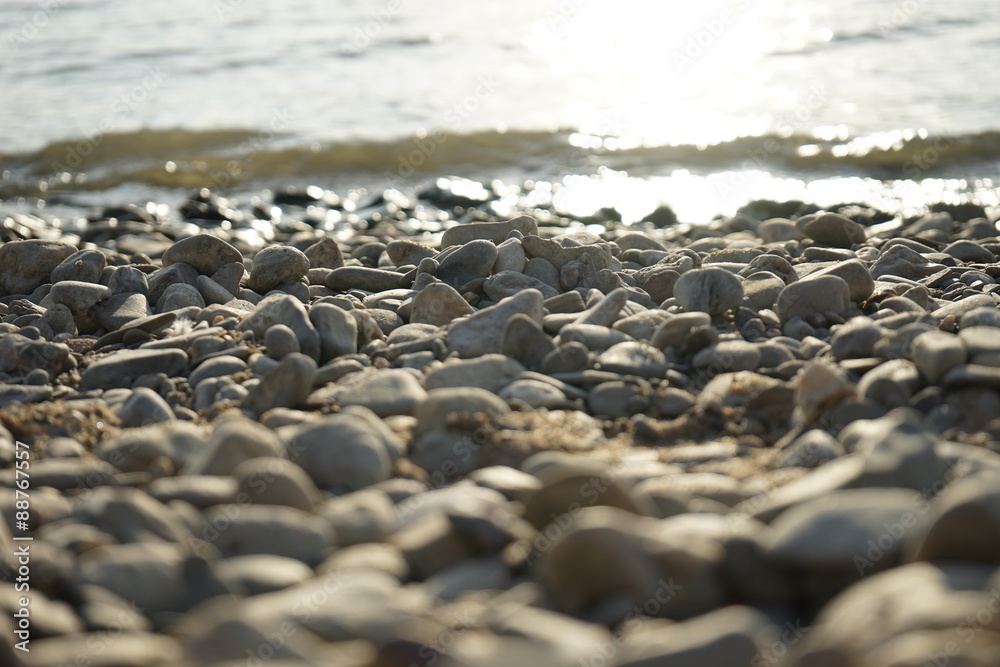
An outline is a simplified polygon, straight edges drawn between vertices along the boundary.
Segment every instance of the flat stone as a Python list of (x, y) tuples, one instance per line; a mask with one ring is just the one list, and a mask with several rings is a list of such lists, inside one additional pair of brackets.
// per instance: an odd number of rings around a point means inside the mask
[(476, 222), (456, 225), (445, 230), (442, 236), (440, 246), (442, 250), (455, 245), (463, 245), (475, 240), (486, 240), (496, 244), (502, 243), (510, 233), (515, 230), (526, 236), (538, 234), (537, 222), (530, 216), (520, 216), (507, 221), (493, 222)]
[(597, 357), (597, 369), (627, 375), (634, 375), (647, 378), (662, 378), (668, 369), (668, 365), (662, 351), (645, 343), (631, 341), (614, 344)]
[(358, 405), (369, 409), (381, 418), (393, 415), (414, 415), (419, 405), (426, 397), (427, 393), (421, 385), (420, 380), (411, 372), (401, 369), (387, 369), (372, 373), (356, 381), (336, 389), (330, 396), (341, 406)]
[(989, 264), (995, 263), (997, 259), (995, 255), (978, 243), (968, 240), (958, 240), (951, 243), (940, 251), (944, 253), (948, 254), (963, 262)]
[(848, 284), (840, 277), (830, 275), (807, 280), (801, 280), (786, 286), (779, 295), (775, 309), (782, 324), (797, 317), (806, 317), (813, 314), (830, 312), (837, 314), (845, 314), (850, 307), (850, 290)]
[(650, 667), (654, 665), (667, 665), (679, 667), (697, 667), (703, 665), (756, 665), (755, 661), (769, 655), (760, 649), (777, 645), (786, 650), (786, 646), (777, 639), (779, 631), (764, 613), (749, 606), (729, 606), (681, 623), (660, 625), (651, 621), (624, 637), (620, 647), (620, 656), (615, 663), (621, 667)]
[(559, 292), (548, 284), (538, 279), (516, 271), (506, 270), (497, 272), (484, 283), (483, 289), (487, 296), (494, 301), (498, 301), (527, 289), (535, 289), (542, 293), (544, 299), (558, 296)]
[(126, 350), (115, 352), (94, 362), (82, 373), (80, 385), (82, 389), (109, 388), (130, 386), (139, 376), (154, 373), (163, 373), (170, 377), (184, 375), (188, 365), (188, 357), (183, 351), (176, 349), (164, 349), (160, 350)]
[(865, 228), (859, 224), (844, 216), (833, 213), (818, 213), (804, 216), (796, 221), (797, 228), (804, 234), (816, 242), (825, 245), (841, 248), (849, 248), (866, 240)]
[(474, 308), (463, 298), (455, 288), (445, 283), (431, 283), (419, 292), (414, 298), (410, 318), (410, 323), (418, 323), (431, 324), (437, 326), (446, 326), (456, 319), (476, 312)]
[(222, 576), (228, 580), (234, 581), (240, 589), (245, 589), (250, 596), (261, 595), (290, 588), (301, 584), (315, 576), (313, 570), (301, 561), (285, 557), (265, 554), (250, 555), (231, 557), (222, 562), (221, 568)]
[(1000, 367), (975, 364), (967, 364), (947, 371), (942, 381), (943, 386), (948, 388), (981, 387), (1000, 388)]
[(949, 316), (960, 317), (967, 313), (979, 308), (989, 308), (996, 309), (997, 305), (997, 301), (990, 294), (978, 294), (948, 304), (934, 311), (932, 314), (935, 318), (942, 319)]
[(499, 397), (511, 404), (517, 403), (527, 405), (532, 408), (552, 407), (563, 406), (566, 401), (566, 395), (557, 387), (549, 383), (531, 379), (524, 379), (514, 381), (499, 392)]
[(226, 376), (231, 376), (246, 371), (248, 367), (245, 361), (235, 356), (229, 355), (225, 355), (209, 359), (198, 365), (196, 369), (189, 375), (188, 381), (191, 387), (197, 387), (200, 383), (206, 379)]
[(103, 285), (93, 283), (76, 281), (63, 281), (52, 286), (47, 298), (52, 302), (66, 305), (75, 316), (84, 315), (99, 302), (109, 298), (112, 294), (110, 289)]
[(34, 239), (19, 241), (12, 241), (0, 245), (0, 290), (4, 295), (19, 294), (30, 294), (40, 286), (48, 281), (53, 270), (65, 260), (78, 251), (75, 247), (67, 243)]
[(386, 270), (354, 266), (345, 266), (334, 269), (328, 276), (326, 280), (327, 287), (338, 292), (345, 292), (355, 288), (371, 292), (381, 292), (397, 288), (401, 285), (402, 274)]
[(302, 251), (290, 246), (273, 245), (264, 247), (254, 256), (249, 278), (247, 284), (249, 288), (261, 294), (265, 294), (283, 283), (295, 282), (304, 277), (310, 268), (310, 260)]
[(452, 387), (474, 387), (497, 393), (527, 369), (522, 364), (501, 354), (487, 354), (475, 359), (449, 361), (433, 370), (425, 376), (424, 383), (428, 390)]
[[(213, 530), (215, 537), (211, 542), (226, 558), (258, 554), (274, 555), (297, 560), (311, 566), (319, 564), (336, 541), (331, 526), (324, 519), (294, 508), (274, 505), (250, 505), (222, 506), (205, 511), (205, 531), (201, 538), (208, 540)], [(217, 531), (212, 527), (222, 521), (228, 521), (227, 529)]]
[(484, 240), (471, 241), (452, 251), (441, 261), (437, 273), (439, 279), (457, 289), (474, 280), (489, 276), (497, 256), (497, 248), (492, 242)]
[(162, 265), (166, 267), (178, 263), (183, 263), (195, 268), (200, 274), (211, 275), (228, 263), (242, 262), (243, 258), (239, 250), (220, 238), (209, 234), (198, 234), (180, 240), (172, 244), (162, 256)]
[(721, 268), (709, 267), (711, 268), (694, 269), (681, 275), (674, 287), (674, 297), (684, 310), (706, 312), (713, 316), (719, 316), (731, 310), (738, 308), (744, 296), (743, 288), (739, 278)]
[(236, 503), (239, 488), (238, 481), (227, 475), (183, 475), (174, 477), (165, 477), (154, 480), (148, 485), (148, 491), (151, 497), (164, 504), (179, 500), (190, 504), (200, 510), (216, 505)]
[(727, 340), (721, 341), (698, 352), (692, 359), (692, 367), (698, 369), (705, 369), (714, 374), (755, 370), (760, 366), (761, 358), (761, 351), (759, 346), (742, 340)]
[(568, 263), (581, 260), (586, 254), (593, 263), (594, 271), (610, 268), (611, 264), (611, 257), (610, 247), (606, 244), (593, 244), (565, 247), (555, 240), (543, 239), (537, 236), (528, 235), (521, 242), (528, 258), (542, 258), (548, 261), (555, 269), (560, 270)]
[(799, 240), (805, 238), (804, 234), (800, 231), (791, 220), (780, 218), (772, 218), (762, 222), (757, 229), (757, 233), (765, 243), (774, 243)]
[(519, 313), (525, 314), (541, 324), (544, 311), (543, 298), (540, 291), (529, 289), (489, 307), (485, 308), (466, 318), (452, 323), (448, 330), (447, 337), (449, 351), (457, 352), (463, 358), (476, 357), (486, 354), (499, 352), (506, 323), (512, 316)]

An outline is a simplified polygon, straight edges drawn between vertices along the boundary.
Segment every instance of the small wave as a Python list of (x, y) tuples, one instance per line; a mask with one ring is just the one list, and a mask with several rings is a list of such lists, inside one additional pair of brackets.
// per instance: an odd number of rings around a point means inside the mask
[(377, 141), (350, 141), (322, 145), (302, 142), (293, 136), (247, 129), (200, 131), (177, 129), (104, 134), (77, 140), (54, 142), (33, 153), (0, 155), (7, 179), (0, 181), (0, 197), (30, 196), (71, 185), (74, 190), (101, 190), (132, 182), (164, 187), (197, 187), (214, 184), (222, 188), (279, 179), (362, 173), (400, 182), (443, 173), (489, 174), (512, 169), (525, 175), (583, 173), (605, 166), (640, 176), (660, 175), (678, 169), (712, 172), (731, 170), (754, 170), (805, 175), (862, 175), (888, 180), (923, 178), (963, 170), (970, 176), (993, 176), (997, 171), (1000, 142), (998, 130), (959, 136), (925, 136), (897, 133), (897, 139), (889, 144), (870, 138), (825, 141), (808, 136), (751, 136), (706, 146), (686, 145), (639, 146), (620, 149), (602, 138), (581, 142), (574, 130), (459, 133), (437, 132), (426, 136)]

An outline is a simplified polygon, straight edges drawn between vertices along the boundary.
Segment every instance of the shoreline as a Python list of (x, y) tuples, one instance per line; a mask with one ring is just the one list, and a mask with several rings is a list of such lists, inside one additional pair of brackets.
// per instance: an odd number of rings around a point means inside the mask
[(20, 459), (30, 462), (28, 525), (0, 523), (0, 542), (31, 535), (38, 575), (32, 582), (32, 654), (16, 650), (13, 631), (0, 636), (0, 649), (31, 667), (87, 659), (189, 667), (284, 656), (293, 664), (393, 665), (602, 664), (811, 665), (822, 657), (848, 665), (888, 664), (924, 664), (930, 655), (961, 656), (971, 665), (988, 665), (1000, 643), (993, 606), (1000, 588), (997, 492), (1000, 464), (1000, 240), (996, 217), (980, 204), (940, 204), (909, 218), (853, 204), (831, 212), (800, 202), (756, 200), (735, 215), (684, 223), (664, 204), (633, 226), (620, 225), (611, 209), (573, 220), (546, 198), (512, 187), (445, 178), (413, 196), (397, 190), (353, 196), (313, 187), (286, 188), (238, 202), (201, 190), (175, 209), (142, 203), (106, 209), (84, 225), (68, 219), (55, 231), (40, 216), (19, 216), (0, 231), (0, 487), (14, 509)]

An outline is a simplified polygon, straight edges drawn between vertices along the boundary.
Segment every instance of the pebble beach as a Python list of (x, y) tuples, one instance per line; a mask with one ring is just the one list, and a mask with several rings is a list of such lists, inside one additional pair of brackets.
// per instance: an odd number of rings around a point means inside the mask
[[(663, 204), (635, 225), (621, 225), (610, 210), (584, 220), (532, 203), (530, 186), (442, 178), (421, 189), (346, 194), (303, 184), (236, 198), (202, 188), (177, 207), (144, 203), (93, 210), (73, 220), (16, 212), (0, 225), (0, 557), (0, 664), (21, 667), (592, 666), (991, 667), (1000, 654), (1000, 246), (995, 213), (976, 204), (935, 204), (906, 216), (851, 202), (822, 210), (809, 202), (754, 200), (734, 214), (689, 223)], [(30, 646), (16, 632), (30, 618)]]

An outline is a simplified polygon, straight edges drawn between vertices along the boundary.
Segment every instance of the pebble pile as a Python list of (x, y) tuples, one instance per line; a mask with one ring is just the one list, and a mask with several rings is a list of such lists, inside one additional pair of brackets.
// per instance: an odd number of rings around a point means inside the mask
[[(0, 226), (0, 483), (0, 664), (33, 667), (229, 667), (600, 666), (996, 667), (1000, 643), (1000, 238), (978, 206), (942, 206), (907, 220), (854, 205), (823, 211), (793, 203), (756, 202), (737, 215), (703, 224), (657, 226), (667, 207), (634, 228), (588, 226), (538, 209), (504, 216), (443, 180), (423, 203), (391, 191), (360, 207), (317, 188), (281, 191), (248, 211), (205, 190), (180, 207), (180, 220), (136, 206), (106, 211), (73, 233), (20, 214)], [(14, 649), (15, 587), (15, 440), (30, 444), (31, 652)]]

